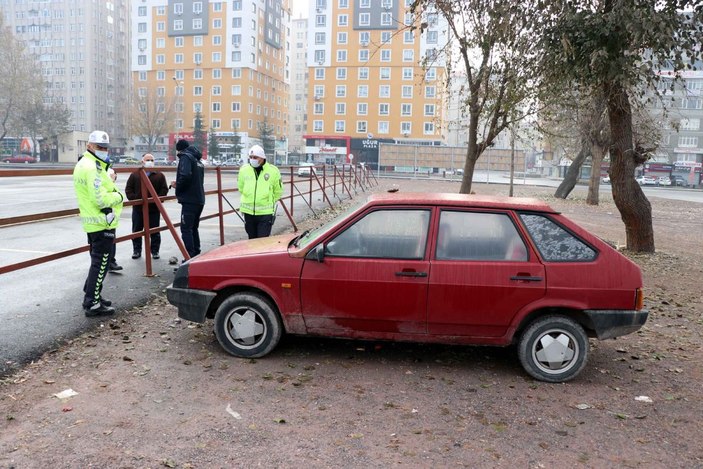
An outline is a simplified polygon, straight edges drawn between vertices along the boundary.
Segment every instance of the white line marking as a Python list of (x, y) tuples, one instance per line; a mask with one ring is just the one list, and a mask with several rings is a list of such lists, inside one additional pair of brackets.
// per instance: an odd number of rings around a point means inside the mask
[(0, 252), (24, 253), (41, 254), (54, 254), (54, 252), (52, 251), (40, 251), (26, 250), (12, 249), (0, 248)]

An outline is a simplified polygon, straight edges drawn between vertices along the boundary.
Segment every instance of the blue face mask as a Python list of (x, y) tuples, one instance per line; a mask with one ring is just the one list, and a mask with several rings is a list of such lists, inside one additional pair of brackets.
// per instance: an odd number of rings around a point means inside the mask
[(95, 150), (95, 155), (103, 161), (108, 164), (110, 163), (110, 159), (108, 153), (108, 151), (104, 150)]

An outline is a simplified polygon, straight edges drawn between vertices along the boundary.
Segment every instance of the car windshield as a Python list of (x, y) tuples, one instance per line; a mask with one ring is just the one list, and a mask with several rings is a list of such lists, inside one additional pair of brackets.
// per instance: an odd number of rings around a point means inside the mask
[(322, 235), (326, 233), (336, 226), (341, 222), (346, 219), (349, 215), (357, 210), (359, 206), (352, 206), (331, 220), (323, 224), (317, 228), (311, 230), (300, 239), (296, 243), (298, 247), (303, 248)]

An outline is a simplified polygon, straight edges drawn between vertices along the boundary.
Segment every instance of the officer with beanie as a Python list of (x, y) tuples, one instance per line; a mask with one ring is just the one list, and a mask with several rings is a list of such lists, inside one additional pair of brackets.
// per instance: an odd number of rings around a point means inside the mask
[(181, 205), (181, 236), (186, 249), (191, 258), (197, 256), (201, 251), (199, 232), (199, 223), (205, 202), (204, 185), (204, 166), (201, 160), (203, 155), (195, 146), (190, 146), (186, 140), (180, 139), (176, 145), (178, 161), (178, 166), (176, 180), (171, 183), (171, 187), (175, 187), (177, 200)]
[(74, 168), (73, 175), (74, 188), (78, 201), (80, 216), (84, 231), (87, 233), (90, 250), (91, 264), (85, 284), (83, 306), (86, 316), (90, 317), (113, 314), (115, 310), (110, 301), (102, 298), (101, 293), (106, 272), (107, 272), (124, 198), (109, 175), (108, 170), (110, 163), (108, 152), (110, 138), (106, 132), (96, 130), (89, 135), (87, 149)]
[(253, 145), (249, 151), (249, 163), (241, 167), (238, 176), (238, 189), (240, 193), (240, 211), (244, 214), (245, 222), (245, 229), (250, 239), (268, 237), (271, 233), (276, 205), (282, 194), (282, 183), (279, 169), (266, 161), (266, 155), (261, 145)]

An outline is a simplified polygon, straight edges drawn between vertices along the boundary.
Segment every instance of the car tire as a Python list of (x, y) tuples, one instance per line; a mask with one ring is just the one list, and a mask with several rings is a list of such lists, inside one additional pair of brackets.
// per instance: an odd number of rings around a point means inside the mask
[(255, 358), (264, 356), (271, 352), (280, 340), (282, 333), (282, 324), (279, 316), (270, 303), (259, 295), (252, 293), (236, 293), (225, 300), (217, 310), (214, 320), (214, 331), (219, 343), (230, 354), (237, 357)]
[(520, 362), (527, 373), (538, 380), (552, 383), (569, 381), (578, 375), (586, 364), (589, 351), (589, 345), (588, 338), (582, 326), (573, 320), (563, 316), (550, 315), (537, 319), (529, 325), (521, 336), (518, 346), (518, 354)]

